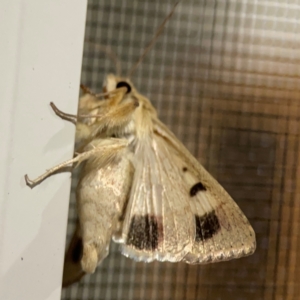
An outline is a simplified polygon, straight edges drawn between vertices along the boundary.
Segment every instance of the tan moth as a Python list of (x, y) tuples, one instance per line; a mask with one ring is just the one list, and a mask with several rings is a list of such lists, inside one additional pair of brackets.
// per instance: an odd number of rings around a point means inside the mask
[[(57, 109), (54, 104), (50, 104), (57, 115), (66, 120), (73, 122), (76, 126), (76, 142), (74, 158), (54, 167), (34, 180), (25, 176), (27, 185), (33, 187), (51, 175), (70, 167), (81, 165), (80, 178), (76, 193), (79, 219), (78, 227), (66, 255), (65, 274), (74, 273), (73, 279), (65, 278), (65, 285), (85, 273), (93, 273), (98, 265), (108, 254), (111, 239), (120, 245), (122, 254), (138, 261), (151, 262), (155, 260), (175, 262), (185, 262), (191, 264), (201, 264), (228, 260), (252, 254), (256, 246), (255, 234), (247, 219), (233, 200), (219, 184), (201, 165), (165, 125), (158, 119), (156, 111), (149, 100), (137, 91), (129, 79), (109, 74), (104, 83), (104, 94), (96, 95), (83, 87), (84, 93), (79, 102), (78, 116), (66, 114)], [(147, 52), (171, 15), (173, 10), (158, 30), (156, 35), (142, 56)]]

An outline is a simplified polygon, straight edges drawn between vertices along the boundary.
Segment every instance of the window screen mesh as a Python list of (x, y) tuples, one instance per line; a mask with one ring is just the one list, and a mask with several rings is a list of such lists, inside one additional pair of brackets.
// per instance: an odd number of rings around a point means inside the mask
[[(149, 98), (157, 109), (160, 117), (204, 166), (213, 174), (235, 200), (250, 221), (257, 235), (257, 250), (253, 256), (228, 262), (206, 265), (191, 265), (154, 262), (150, 264), (138, 263), (122, 256), (118, 251), (118, 245), (112, 244), (109, 257), (99, 266), (95, 274), (86, 276), (77, 284), (63, 290), (62, 299), (262, 299), (299, 299), (300, 289), (299, 277), (300, 273), (299, 213), (300, 169), (300, 103), (299, 65), (300, 55), (300, 1), (287, 0), (261, 1), (219, 1), (185, 0), (180, 2), (173, 16), (153, 48), (147, 55), (132, 77), (132, 81), (140, 92)], [(95, 0), (88, 3), (85, 39), (103, 46), (109, 46), (117, 55), (122, 64), (124, 76), (137, 60), (159, 25), (172, 9), (174, 1)], [(96, 47), (86, 44), (84, 51), (81, 82), (95, 91), (101, 91), (103, 78), (108, 72), (114, 72), (114, 63)], [(73, 179), (68, 231), (68, 237), (73, 233), (76, 218), (75, 193), (76, 179)]]

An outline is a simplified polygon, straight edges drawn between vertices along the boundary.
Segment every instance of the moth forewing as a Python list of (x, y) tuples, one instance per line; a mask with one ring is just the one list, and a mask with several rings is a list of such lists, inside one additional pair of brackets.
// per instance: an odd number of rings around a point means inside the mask
[(183, 259), (188, 263), (204, 263), (222, 261), (249, 255), (255, 251), (256, 245), (255, 233), (248, 220), (237, 205), (229, 195), (213, 177), (209, 174), (165, 125), (156, 118), (154, 121), (154, 129), (156, 134), (160, 135), (173, 151), (179, 168), (182, 168), (183, 178), (190, 188), (189, 192), (191, 208), (194, 211), (196, 228), (195, 242), (193, 246), (193, 250)]

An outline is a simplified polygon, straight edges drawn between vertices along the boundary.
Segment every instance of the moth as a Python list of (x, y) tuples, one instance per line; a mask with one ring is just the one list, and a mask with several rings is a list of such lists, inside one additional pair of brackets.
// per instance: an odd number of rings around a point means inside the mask
[[(65, 273), (76, 273), (78, 278), (85, 273), (93, 273), (98, 265), (108, 254), (111, 240), (120, 244), (122, 254), (137, 261), (151, 262), (155, 260), (193, 264), (203, 264), (223, 261), (250, 255), (255, 251), (256, 245), (255, 233), (247, 219), (238, 206), (221, 186), (204, 168), (164, 124), (159, 120), (155, 109), (149, 100), (137, 91), (130, 79), (109, 74), (104, 81), (104, 93), (99, 96), (83, 87), (83, 94), (79, 102), (78, 116), (62, 113), (52, 102), (51, 107), (58, 116), (76, 125), (76, 139), (75, 154), (73, 158), (52, 168), (34, 180), (25, 177), (27, 185), (33, 187), (49, 176), (69, 168), (81, 165), (80, 178), (76, 192), (79, 223), (66, 255)], [(66, 284), (71, 280), (65, 278)]]

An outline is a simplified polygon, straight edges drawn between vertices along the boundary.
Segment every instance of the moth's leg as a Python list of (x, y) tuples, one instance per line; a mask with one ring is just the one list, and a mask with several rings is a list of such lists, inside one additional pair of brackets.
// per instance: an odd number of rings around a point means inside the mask
[(81, 122), (78, 121), (78, 117), (74, 115), (65, 113), (58, 109), (52, 101), (50, 104), (52, 108), (56, 115), (65, 120), (69, 121), (75, 125), (76, 127), (76, 133), (75, 140), (76, 138), (75, 144), (78, 145), (80, 144), (90, 136), (91, 130), (90, 126)]
[(75, 115), (65, 113), (58, 109), (52, 101), (50, 104), (50, 105), (53, 110), (57, 116), (58, 116), (63, 119), (71, 122), (75, 125), (76, 125), (77, 121), (77, 116)]
[[(97, 98), (94, 97), (93, 94), (86, 94), (88, 95), (80, 97), (79, 111), (82, 110), (87, 110), (86, 112), (84, 111), (83, 117), (87, 118), (92, 117), (90, 118), (95, 118), (95, 116), (89, 116), (89, 112), (96, 108), (97, 108), (98, 104), (99, 104)], [(72, 122), (76, 126), (78, 121), (78, 117), (79, 116), (71, 114), (65, 113), (57, 108), (55, 104), (51, 101), (50, 105), (56, 115), (63, 119)], [(82, 116), (80, 115), (79, 115), (80, 118)]]
[(98, 152), (102, 152), (102, 156), (105, 157), (110, 155), (110, 153), (119, 149), (123, 148), (127, 146), (128, 142), (120, 139), (114, 139), (114, 142), (110, 144), (108, 143), (102, 145), (100, 144), (95, 147), (91, 150), (83, 152), (84, 153), (79, 154), (74, 158), (66, 161), (60, 164), (59, 164), (45, 172), (45, 173), (33, 180), (30, 180), (27, 174), (25, 176), (25, 180), (27, 185), (32, 188), (39, 184), (48, 177), (54, 174), (69, 170), (74, 168), (72, 164), (77, 163), (76, 166), (80, 164), (82, 162), (86, 160), (97, 153)]
[(80, 84), (80, 87), (83, 92), (87, 94), (95, 95), (95, 93), (94, 93), (86, 86), (82, 84)]
[[(76, 125), (78, 120), (77, 115), (76, 115), (65, 113), (58, 109), (55, 104), (51, 101), (50, 105), (56, 115), (63, 119), (71, 122), (75, 125)], [(108, 99), (108, 106), (114, 106), (120, 103), (122, 100), (126, 92), (126, 88), (120, 88), (114, 96)], [(90, 103), (89, 111), (90, 110), (97, 108), (98, 104), (98, 100), (95, 95), (95, 94), (90, 91), (86, 86), (82, 85), (81, 84), (81, 88), (86, 94), (90, 95), (88, 96), (88, 100)], [(86, 106), (86, 100), (83, 105)], [(84, 98), (84, 95), (83, 97), (80, 98)]]

